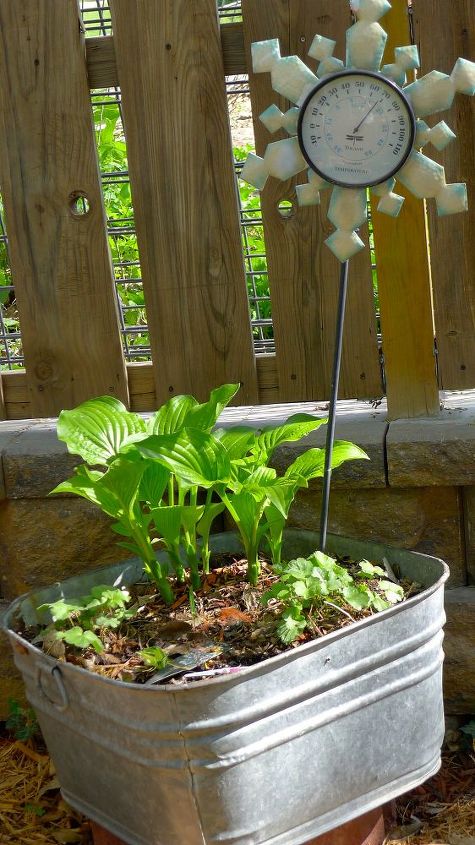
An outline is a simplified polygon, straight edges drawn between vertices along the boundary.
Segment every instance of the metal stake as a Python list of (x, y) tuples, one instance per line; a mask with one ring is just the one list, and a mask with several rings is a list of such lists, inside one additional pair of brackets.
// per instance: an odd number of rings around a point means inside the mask
[(331, 461), (334, 442), (336, 415), (336, 405), (337, 401), (341, 364), (343, 332), (348, 283), (349, 260), (341, 264), (338, 310), (337, 316), (335, 346), (328, 420), (326, 440), (321, 513), (320, 524), (320, 550), (325, 552), (327, 533), (330, 489), (332, 468)]

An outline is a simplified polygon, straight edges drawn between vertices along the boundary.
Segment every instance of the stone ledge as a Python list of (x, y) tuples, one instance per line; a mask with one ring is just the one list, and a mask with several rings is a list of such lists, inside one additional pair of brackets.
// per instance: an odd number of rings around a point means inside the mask
[[(3, 470), (4, 487), (3, 494), (1, 485), (2, 475), (0, 470), (0, 499), (29, 499), (44, 498), (59, 483), (71, 475), (73, 469), (81, 460), (77, 457), (68, 453), (65, 444), (57, 440), (55, 420), (1, 423), (0, 426), (0, 453)], [(355, 442), (368, 453), (370, 461), (350, 462), (339, 468), (334, 477), (334, 487), (384, 487), (386, 483), (384, 446), (387, 426), (384, 410), (374, 410), (367, 402), (340, 402), (336, 427), (336, 438)], [(217, 424), (227, 427), (234, 425), (247, 425), (259, 427), (282, 423), (292, 414), (305, 412), (323, 417), (327, 408), (326, 404), (308, 403), (232, 408), (224, 410)], [(276, 465), (283, 470), (299, 454), (307, 448), (325, 445), (324, 427), (297, 444), (289, 444), (276, 451)]]
[[(370, 461), (350, 462), (342, 466), (335, 474), (333, 482), (335, 488), (354, 487), (368, 488), (390, 486), (395, 487), (460, 486), (475, 485), (475, 391), (462, 394), (451, 394), (439, 416), (388, 422), (385, 402), (375, 408), (368, 402), (344, 401), (338, 402), (336, 437), (354, 442), (362, 447), (370, 456)], [(68, 454), (65, 446), (56, 439), (55, 420), (21, 421), (0, 423), (0, 498), (43, 498), (57, 484), (69, 475), (79, 459)], [(222, 426), (240, 425), (260, 426), (281, 423), (294, 413), (305, 412), (324, 417), (329, 407), (326, 403), (307, 402), (251, 407), (226, 408), (218, 422)], [(296, 444), (287, 444), (276, 451), (275, 465), (284, 469), (294, 457), (310, 446), (323, 446), (325, 436), (323, 428)]]
[[(460, 495), (457, 487), (434, 487), (398, 489), (388, 487), (384, 489), (334, 489), (330, 497), (329, 531), (344, 536), (383, 543), (439, 557), (447, 563), (450, 569), (450, 585), (456, 587), (467, 583), (463, 529), (460, 516)], [(321, 500), (321, 492), (312, 484), (309, 488), (300, 491), (290, 511), (289, 526), (319, 531)]]
[(390, 423), (386, 441), (389, 485), (395, 487), (469, 485), (475, 484), (475, 404), (464, 407), (443, 409), (438, 418), (423, 418), (407, 420), (397, 420)]

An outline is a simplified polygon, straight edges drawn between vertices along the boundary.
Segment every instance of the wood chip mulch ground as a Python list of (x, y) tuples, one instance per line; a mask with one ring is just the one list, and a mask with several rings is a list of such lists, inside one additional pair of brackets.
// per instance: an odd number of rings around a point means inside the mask
[[(54, 768), (40, 740), (17, 741), (3, 733), (0, 737), (0, 845), (61, 845), (69, 843), (76, 845), (91, 845), (92, 841), (88, 822), (72, 811), (61, 798)], [(475, 749), (465, 746), (444, 752), (442, 769), (433, 779), (397, 801), (398, 820), (386, 839), (387, 844), (414, 845), (475, 845)]]

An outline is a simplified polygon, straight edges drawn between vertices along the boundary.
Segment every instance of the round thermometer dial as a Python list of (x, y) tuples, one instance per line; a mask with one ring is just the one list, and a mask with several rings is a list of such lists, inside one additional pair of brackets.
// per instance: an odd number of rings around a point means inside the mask
[(403, 166), (413, 147), (415, 136), (415, 118), (409, 101), (397, 85), (379, 74), (368, 71), (348, 70), (326, 77), (311, 91), (301, 107), (298, 128), (299, 143), (303, 154), (312, 169), (324, 179), (337, 185), (357, 188), (379, 184), (390, 178)]

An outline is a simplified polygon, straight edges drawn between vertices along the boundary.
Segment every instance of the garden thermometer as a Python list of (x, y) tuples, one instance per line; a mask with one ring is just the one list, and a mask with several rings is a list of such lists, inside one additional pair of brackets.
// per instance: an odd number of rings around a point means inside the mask
[(391, 178), (401, 169), (413, 148), (416, 128), (415, 116), (409, 101), (396, 84), (374, 72), (345, 70), (325, 78), (309, 93), (300, 110), (298, 125), (298, 137), (301, 150), (309, 166), (321, 177), (331, 183), (349, 188), (360, 188), (377, 185)]
[(440, 152), (457, 137), (443, 120), (431, 128), (424, 120), (427, 116), (450, 109), (456, 93), (473, 96), (475, 92), (475, 63), (463, 58), (457, 60), (450, 75), (435, 70), (409, 83), (407, 73), (415, 73), (420, 66), (417, 45), (396, 47), (393, 63), (381, 65), (388, 35), (378, 22), (391, 8), (390, 0), (349, 0), (356, 21), (346, 32), (346, 61), (334, 57), (335, 40), (316, 34), (308, 53), (318, 63), (314, 73), (298, 56), (281, 56), (279, 39), (256, 42), (251, 45), (253, 72), (270, 72), (273, 89), (292, 104), (285, 114), (274, 103), (259, 116), (269, 133), (284, 130), (289, 137), (268, 144), (264, 156), (249, 154), (240, 177), (261, 191), (270, 176), (285, 181), (307, 170), (307, 181), (296, 185), (295, 192), (299, 206), (319, 205), (321, 191), (332, 190), (327, 215), (335, 230), (324, 242), (341, 263), (339, 304), (327, 435), (320, 531), (320, 549), (325, 550), (336, 404), (340, 369), (349, 259), (365, 246), (357, 231), (367, 222), (368, 190), (377, 201), (377, 210), (394, 218), (399, 216), (405, 198), (394, 190), (397, 180), (418, 198), (435, 200), (438, 216), (466, 211), (468, 207), (466, 184), (446, 182), (445, 168), (420, 151), (430, 142)]

